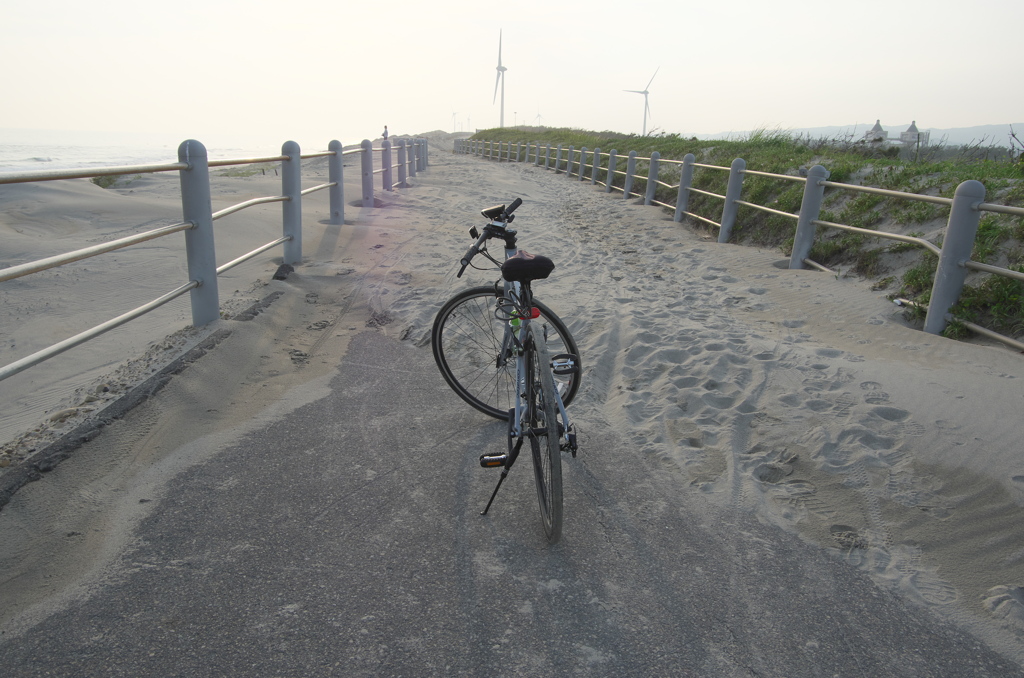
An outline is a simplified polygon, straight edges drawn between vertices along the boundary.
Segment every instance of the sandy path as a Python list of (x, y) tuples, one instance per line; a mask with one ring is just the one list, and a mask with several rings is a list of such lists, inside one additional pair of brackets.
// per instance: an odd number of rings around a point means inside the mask
[[(537, 293), (566, 320), (581, 347), (585, 366), (584, 385), (574, 407), (583, 439), (611, 428), (669, 473), (687, 477), (690, 489), (720, 511), (749, 514), (802, 535), (896, 590), (966, 627), (1007, 656), (1024, 661), (1023, 539), (1024, 465), (1017, 458), (1024, 364), (1013, 352), (938, 339), (907, 328), (894, 306), (856, 281), (777, 268), (780, 254), (715, 243), (671, 222), (664, 210), (641, 207), (528, 165), (509, 165), (436, 154), (414, 189), (387, 196), (384, 209), (359, 211), (352, 228), (312, 227), (301, 287), (314, 303), (290, 316), (270, 305), (259, 333), (236, 331), (220, 349), (200, 392), (177, 392), (174, 380), (154, 406), (149, 429), (121, 433), (126, 443), (101, 459), (72, 459), (82, 473), (96, 474), (98, 505), (85, 514), (72, 505), (58, 522), (52, 513), (25, 517), (26, 524), (2, 528), (28, 533), (71, 520), (84, 535), (93, 529), (129, 537), (131, 521), (109, 495), (145, 479), (157, 486), (216, 447), (218, 436), (233, 435), (267, 417), (278, 418), (316, 395), (344, 352), (346, 338), (369, 322), (420, 347), (426, 346), (435, 309), (456, 289), (493, 280), (494, 275), (475, 271), (456, 281), (453, 272), (481, 207), (520, 197), (521, 247), (551, 256), (559, 266), (552, 280), (537, 285)], [(43, 591), (53, 591), (102, 565), (124, 542), (99, 539), (73, 550), (32, 541), (18, 557)], [(46, 582), (45, 562), (59, 554), (57, 584)], [(287, 291), (288, 281), (270, 283), (260, 292)], [(69, 489), (53, 485), (53, 500)]]

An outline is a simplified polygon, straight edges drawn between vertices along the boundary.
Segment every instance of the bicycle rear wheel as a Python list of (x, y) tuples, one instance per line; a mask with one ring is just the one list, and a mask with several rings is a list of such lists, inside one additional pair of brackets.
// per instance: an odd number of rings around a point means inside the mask
[[(432, 349), (435, 360), (446, 382), (462, 399), (475, 408), (497, 419), (506, 420), (515, 403), (515, 366), (512, 354), (512, 345), (508, 332), (507, 312), (496, 313), (501, 305), (501, 293), (493, 286), (481, 286), (468, 289), (452, 297), (440, 310), (435, 318), (431, 336)], [(577, 345), (562, 320), (544, 304), (534, 300), (534, 306), (540, 310), (540, 317), (532, 321), (531, 326), (540, 327), (553, 354), (566, 353), (579, 356)], [(580, 373), (578, 369), (575, 374), (554, 376), (555, 386), (566, 406), (572, 401), (579, 387)]]
[(532, 322), (526, 343), (527, 379), (526, 421), (523, 428), (530, 442), (543, 527), (550, 543), (557, 543), (561, 537), (563, 500), (559, 427), (553, 375), (550, 366), (550, 360), (542, 334), (536, 332)]

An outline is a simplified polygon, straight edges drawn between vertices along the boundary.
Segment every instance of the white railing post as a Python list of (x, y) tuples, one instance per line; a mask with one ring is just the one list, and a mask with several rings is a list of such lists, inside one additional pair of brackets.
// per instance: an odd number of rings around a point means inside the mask
[(828, 179), (830, 173), (822, 165), (816, 165), (808, 170), (806, 182), (796, 228), (789, 266), (790, 269), (801, 269), (805, 268), (804, 260), (807, 259), (813, 246), (817, 227), (813, 222), (819, 218), (825, 187), (820, 183)]
[(585, 177), (585, 165), (587, 150), (589, 150), (585, 147), (582, 147), (580, 153), (580, 162), (577, 169), (577, 173), (579, 181), (583, 181)]
[(591, 184), (595, 186), (597, 179), (598, 171), (600, 163), (600, 147), (594, 149), (592, 158), (591, 177)]
[(426, 172), (426, 169), (429, 164), (429, 142), (427, 138), (421, 138), (422, 163), (421, 170)]
[(406, 146), (405, 139), (401, 138), (397, 140), (398, 179), (398, 185), (401, 189), (407, 187), (406, 177), (407, 169)]
[(742, 158), (736, 158), (732, 163), (724, 204), (718, 241), (722, 243), (728, 242), (733, 227), (735, 223), (738, 207), (736, 201), (740, 198), (744, 176), (745, 162)]
[(561, 172), (562, 144), (558, 144), (555, 162), (554, 172), (557, 174)]
[(282, 195), (288, 199), (282, 203), (283, 209), (283, 236), (290, 239), (283, 244), (284, 252), (283, 263), (293, 265), (301, 264), (302, 256), (301, 155), (299, 144), (293, 141), (286, 141), (282, 147), (282, 155), (288, 156), (288, 160), (282, 161)]
[(566, 177), (571, 178), (573, 171), (573, 167), (575, 155), (575, 146), (570, 144), (567, 154), (567, 162)]
[(981, 215), (978, 207), (985, 199), (986, 190), (983, 184), (976, 180), (968, 180), (960, 183), (955, 192), (936, 272), (923, 331), (938, 335), (946, 328), (948, 312), (957, 302), (962, 291), (968, 271), (966, 264), (972, 253)]
[(371, 140), (364, 139), (361, 143), (362, 152), (361, 154), (362, 196), (361, 207), (375, 207), (373, 184), (373, 164), (372, 159), (373, 149)]
[(418, 167), (420, 148), (420, 143), (418, 139), (411, 139), (409, 142), (409, 147), (408, 151), (409, 155), (409, 162), (408, 175), (411, 177), (415, 177), (418, 171)]
[(219, 305), (208, 158), (205, 146), (196, 140), (185, 140), (178, 148), (178, 161), (188, 164), (188, 168), (179, 171), (182, 200), (183, 221), (192, 223), (193, 227), (185, 231), (188, 276), (190, 280), (198, 281), (199, 286), (190, 291), (193, 326), (199, 327), (219, 318)]
[(660, 153), (656, 151), (651, 153), (651, 158), (649, 162), (649, 167), (644, 201), (644, 205), (650, 205), (653, 203), (657, 186), (659, 167)]
[(630, 199), (633, 185), (636, 166), (637, 151), (630, 151), (628, 156), (627, 165), (627, 169), (624, 186), (624, 199)]
[(382, 143), (382, 187), (384, 191), (393, 191), (392, 168), (392, 164), (391, 151), (392, 145), (389, 139), (385, 139)]
[(327, 147), (333, 154), (328, 159), (329, 179), (331, 186), (329, 190), (330, 214), (329, 224), (337, 225), (344, 223), (343, 152), (343, 147), (340, 141), (332, 140)]
[(605, 192), (610, 193), (613, 189), (613, 182), (616, 169), (617, 153), (616, 149), (611, 149), (609, 153), (609, 162)]
[(692, 184), (695, 157), (691, 152), (684, 156), (681, 172), (680, 181), (677, 197), (673, 221), (680, 222), (684, 213), (688, 211), (688, 207), (689, 189)]

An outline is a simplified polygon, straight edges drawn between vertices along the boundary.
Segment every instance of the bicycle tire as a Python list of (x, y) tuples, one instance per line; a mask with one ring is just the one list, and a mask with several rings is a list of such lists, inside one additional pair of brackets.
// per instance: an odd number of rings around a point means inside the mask
[(559, 427), (554, 392), (554, 381), (549, 358), (543, 336), (535, 334), (532, 322), (526, 344), (527, 376), (527, 398), (526, 413), (528, 428), (524, 427), (530, 443), (543, 528), (550, 544), (560, 541), (562, 527), (563, 500)]
[[(502, 293), (493, 286), (479, 286), (462, 291), (447, 301), (435, 316), (431, 337), (433, 356), (446, 382), (460, 398), (483, 413), (501, 420), (508, 420), (508, 410), (515, 406), (515, 368), (510, 356), (500, 357), (507, 322), (494, 317)], [(530, 324), (545, 328), (547, 344), (557, 353), (576, 354), (579, 368), (579, 352), (574, 339), (562, 320), (543, 303), (534, 299), (534, 306), (540, 310), (540, 317)], [(566, 407), (578, 392), (581, 369), (572, 374), (555, 376), (556, 386)]]

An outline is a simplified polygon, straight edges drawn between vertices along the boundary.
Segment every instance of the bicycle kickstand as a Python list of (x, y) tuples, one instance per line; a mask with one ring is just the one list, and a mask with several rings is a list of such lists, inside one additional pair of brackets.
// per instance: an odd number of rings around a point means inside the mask
[(504, 466), (496, 486), (485, 508), (481, 513), (482, 516), (487, 514), (504, 480), (507, 476), (518, 455), (523, 443), (523, 437), (520, 437), (515, 444), (509, 455), (482, 455), (480, 459), (481, 466), (490, 467), (497, 466), (499, 461)]

